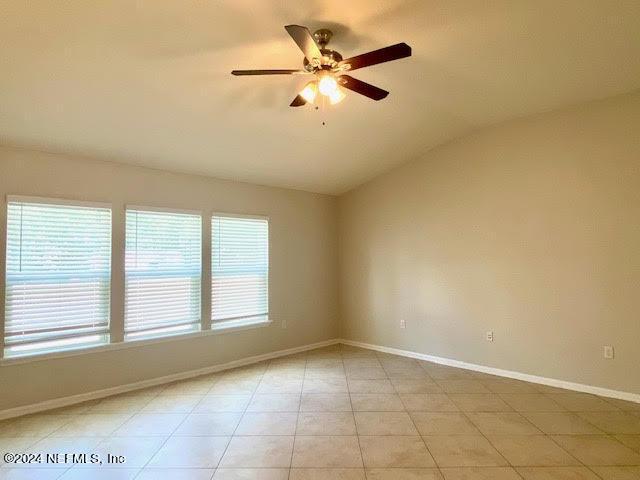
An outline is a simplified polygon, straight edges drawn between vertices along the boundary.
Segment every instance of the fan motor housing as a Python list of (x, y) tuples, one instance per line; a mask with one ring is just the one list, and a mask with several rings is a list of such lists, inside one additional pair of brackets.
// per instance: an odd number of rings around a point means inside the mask
[(303, 63), (305, 70), (312, 72), (316, 70), (320, 70), (324, 69), (329, 70), (333, 68), (343, 59), (342, 55), (338, 52), (334, 50), (322, 48), (320, 50), (323, 56), (320, 60), (320, 64), (311, 63), (307, 58), (304, 58)]
[(309, 72), (316, 72), (322, 70), (332, 70), (343, 58), (341, 54), (334, 50), (326, 48), (333, 35), (332, 31), (328, 29), (318, 29), (313, 34), (314, 39), (318, 45), (323, 56), (318, 63), (314, 62), (310, 62), (307, 58), (304, 58), (303, 63), (304, 69)]

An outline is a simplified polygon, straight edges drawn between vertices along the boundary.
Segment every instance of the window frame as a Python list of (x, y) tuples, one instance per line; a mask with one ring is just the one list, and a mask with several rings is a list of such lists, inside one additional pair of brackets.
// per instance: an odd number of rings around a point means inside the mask
[[(69, 353), (81, 353), (89, 350), (100, 349), (110, 345), (112, 336), (113, 267), (114, 212), (112, 202), (90, 201), (67, 198), (37, 196), (13, 194), (9, 194), (5, 196), (4, 209), (4, 237), (3, 248), (0, 254), (2, 256), (1, 265), (3, 269), (1, 291), (0, 297), (2, 313), (0, 325), (0, 365), (7, 363), (20, 363), (27, 361), (36, 360), (54, 355), (63, 355)], [(67, 348), (34, 350), (33, 352), (15, 356), (6, 356), (6, 344), (5, 340), (6, 324), (6, 299), (8, 273), (7, 262), (7, 251), (9, 228), (9, 203), (19, 203), (71, 207), (103, 209), (109, 211), (109, 272), (108, 279), (109, 289), (107, 327), (103, 337), (103, 341), (96, 343), (74, 345)]]
[[(203, 293), (203, 284), (205, 279), (203, 251), (205, 247), (204, 216), (202, 210), (182, 209), (166, 207), (148, 206), (133, 204), (125, 204), (123, 218), (124, 230), (122, 250), (124, 255), (123, 262), (123, 287), (122, 310), (123, 314), (122, 325), (122, 343), (138, 343), (150, 340), (169, 338), (182, 338), (186, 336), (200, 333), (203, 329), (203, 323), (202, 307), (204, 302)], [(126, 227), (127, 221), (126, 217), (129, 210), (134, 211), (158, 213), (177, 214), (198, 216), (200, 220), (200, 303), (199, 307), (200, 313), (200, 318), (197, 324), (199, 329), (181, 331), (174, 333), (142, 335), (136, 338), (127, 338), (126, 325), (126, 304), (127, 298), (126, 283), (127, 279), (126, 266), (126, 245), (127, 231)]]
[(84, 348), (71, 349), (25, 356), (4, 358), (0, 359), (0, 366), (29, 363), (52, 359), (72, 357), (95, 353), (123, 350), (151, 345), (211, 336), (223, 335), (270, 326), (274, 322), (268, 321), (240, 326), (228, 326), (224, 328), (219, 328), (193, 332), (184, 333), (177, 335), (149, 338), (132, 341), (113, 342), (97, 346), (92, 346)]
[[(15, 194), (7, 194), (4, 199), (3, 211), (4, 217), (0, 230), (4, 228), (4, 241), (0, 243), (0, 287), (0, 366), (24, 364), (54, 359), (80, 356), (97, 353), (122, 350), (195, 338), (223, 335), (266, 327), (272, 325), (270, 289), (268, 289), (268, 297), (269, 317), (261, 321), (241, 324), (211, 325), (211, 278), (212, 256), (211, 219), (216, 216), (263, 219), (267, 220), (268, 230), (268, 286), (271, 282), (271, 219), (269, 215), (239, 213), (205, 209), (201, 210), (151, 206), (114, 201), (95, 201), (78, 199), (71, 196), (65, 198)], [(8, 204), (12, 201), (86, 207), (105, 208), (111, 210), (111, 253), (110, 284), (110, 309), (109, 328), (106, 343), (69, 349), (35, 353), (16, 357), (4, 357), (4, 350), (6, 275), (6, 236), (8, 232)], [(136, 208), (152, 211), (201, 214), (201, 248), (201, 330), (173, 335), (124, 341), (126, 214), (126, 208)], [(115, 298), (118, 293), (122, 293), (122, 300)], [(113, 318), (119, 315), (120, 311), (123, 318)], [(123, 245), (116, 245), (120, 241)]]
[[(247, 214), (219, 211), (214, 211), (210, 213), (208, 222), (209, 236), (209, 282), (208, 288), (209, 302), (208, 315), (211, 331), (221, 331), (233, 329), (243, 329), (267, 325), (272, 323), (271, 300), (271, 274), (272, 270), (271, 265), (272, 254), (271, 249), (271, 216), (263, 214)], [(267, 225), (267, 314), (242, 319), (213, 322), (213, 301), (212, 297), (213, 275), (213, 230), (212, 223), (215, 216), (224, 217), (262, 220), (266, 220)]]

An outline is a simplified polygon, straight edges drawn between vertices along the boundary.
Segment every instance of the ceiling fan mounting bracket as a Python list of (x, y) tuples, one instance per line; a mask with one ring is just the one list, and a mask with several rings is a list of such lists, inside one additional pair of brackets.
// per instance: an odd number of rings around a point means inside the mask
[(314, 39), (321, 49), (324, 49), (331, 39), (333, 35), (332, 31), (328, 29), (317, 29), (313, 34)]

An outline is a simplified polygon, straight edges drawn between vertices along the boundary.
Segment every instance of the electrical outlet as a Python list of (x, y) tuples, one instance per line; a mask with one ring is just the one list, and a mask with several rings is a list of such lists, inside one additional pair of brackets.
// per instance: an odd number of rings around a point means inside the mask
[(613, 359), (614, 357), (614, 350), (613, 346), (610, 346), (606, 345), (604, 346), (603, 347), (603, 354), (605, 359)]
[(494, 340), (494, 335), (493, 331), (487, 331), (486, 334), (486, 340), (489, 342), (493, 342)]
[(406, 327), (406, 321), (403, 319), (401, 319), (400, 322), (400, 327), (401, 329), (405, 329)]
[(287, 323), (286, 318), (283, 318), (281, 321), (281, 327), (282, 329), (286, 329), (287, 327)]

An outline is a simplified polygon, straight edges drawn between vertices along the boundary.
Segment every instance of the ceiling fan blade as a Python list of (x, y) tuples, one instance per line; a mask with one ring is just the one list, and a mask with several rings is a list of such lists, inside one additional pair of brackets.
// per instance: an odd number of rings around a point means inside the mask
[(367, 83), (359, 80), (348, 75), (341, 75), (338, 79), (338, 83), (342, 86), (355, 92), (377, 101), (381, 100), (388, 96), (389, 92)]
[(391, 61), (411, 56), (412, 52), (411, 47), (405, 43), (401, 43), (349, 58), (339, 62), (338, 66), (349, 64), (350, 66), (350, 70), (354, 70), (365, 67)]
[(321, 58), (322, 54), (311, 33), (307, 27), (296, 25), (287, 25), (285, 28), (289, 34), (304, 54), (308, 61), (311, 61), (315, 58)]
[(289, 106), (292, 107), (299, 107), (304, 105), (308, 102), (300, 95), (297, 95), (294, 99)]
[(282, 75), (301, 74), (305, 74), (310, 73), (304, 70), (290, 69), (273, 69), (271, 70), (233, 70), (230, 74), (237, 76), (265, 75)]

